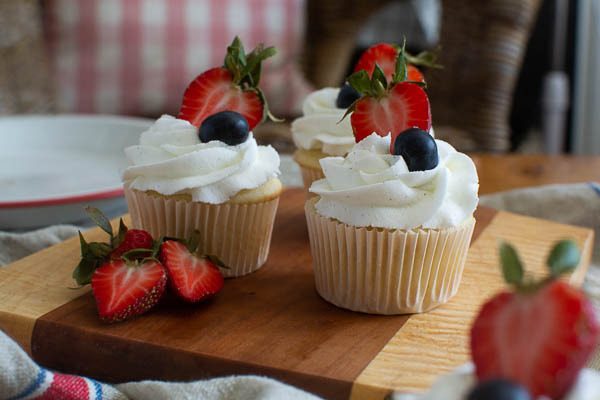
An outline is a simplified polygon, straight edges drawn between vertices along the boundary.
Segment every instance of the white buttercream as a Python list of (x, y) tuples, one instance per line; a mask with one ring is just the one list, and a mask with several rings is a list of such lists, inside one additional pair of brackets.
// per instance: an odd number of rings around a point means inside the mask
[(307, 150), (317, 149), (328, 155), (338, 155), (342, 156), (348, 153), (355, 143), (349, 115), (342, 120), (346, 110), (336, 106), (336, 102), (340, 88), (324, 88), (310, 94), (303, 103), (303, 116), (294, 120), (291, 126), (292, 137), (297, 147)]
[(163, 115), (146, 131), (140, 135), (140, 144), (126, 148), (125, 153), (130, 165), (124, 172), (122, 177), (123, 181), (130, 182), (131, 188), (142, 191), (153, 190), (163, 195), (190, 194), (193, 201), (216, 204), (225, 202), (241, 190), (256, 188), (279, 174), (280, 159), (276, 151), (270, 146), (258, 146), (251, 132), (247, 140), (239, 145), (231, 146), (219, 141), (203, 143), (198, 138), (197, 128), (187, 121), (178, 119), (168, 115)]
[(316, 204), (317, 211), (322, 215), (333, 218), (353, 226), (369, 226), (391, 229), (434, 228), (446, 228), (458, 225), (472, 215), (478, 203), (478, 178), (474, 163), (467, 155), (457, 152), (450, 144), (436, 139), (439, 157), (438, 166), (431, 170), (410, 172), (402, 156), (390, 155), (390, 136), (383, 137), (372, 134), (354, 146), (346, 157), (328, 157), (320, 160), (321, 165), (325, 178), (312, 183), (310, 191), (322, 197)]
[[(474, 366), (471, 362), (460, 367), (451, 374), (442, 376), (436, 380), (431, 388), (426, 394), (420, 395), (412, 395), (394, 394), (393, 400), (465, 400), (476, 384), (476, 379), (474, 375)], [(588, 369), (583, 369), (580, 373), (575, 383), (567, 395), (563, 400), (596, 400), (600, 399), (598, 388), (600, 388), (600, 374), (596, 371)], [(542, 400), (548, 398), (540, 397), (533, 400)]]

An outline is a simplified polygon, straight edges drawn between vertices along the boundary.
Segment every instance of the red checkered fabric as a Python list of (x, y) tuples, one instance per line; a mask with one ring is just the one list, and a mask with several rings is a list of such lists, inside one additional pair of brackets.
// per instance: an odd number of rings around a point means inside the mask
[(248, 51), (260, 42), (278, 47), (279, 53), (264, 64), (262, 85), (273, 112), (283, 115), (296, 115), (301, 102), (311, 89), (301, 76), (297, 62), (303, 39), (304, 19), (304, 0), (48, 0), (44, 1), (46, 34), (51, 62), (55, 75), (59, 106), (62, 111), (82, 113), (110, 113), (149, 116), (156, 116), (164, 113), (177, 114), (185, 88), (198, 74), (211, 67), (222, 65), (226, 47), (235, 35), (239, 35)]

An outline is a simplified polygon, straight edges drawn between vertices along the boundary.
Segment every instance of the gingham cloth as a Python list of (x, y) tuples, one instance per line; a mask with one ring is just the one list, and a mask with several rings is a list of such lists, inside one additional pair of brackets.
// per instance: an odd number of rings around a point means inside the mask
[(301, 102), (312, 88), (302, 78), (297, 61), (303, 41), (304, 19), (304, 0), (47, 0), (43, 2), (45, 34), (56, 85), (58, 108), (64, 112), (91, 113), (107, 113), (154, 116), (164, 113), (177, 114), (185, 88), (200, 73), (210, 68), (222, 65), (227, 46), (237, 34), (248, 52), (260, 42), (277, 47), (280, 53), (265, 62), (260, 86), (264, 91), (274, 113), (287, 116), (296, 114), (301, 106)]

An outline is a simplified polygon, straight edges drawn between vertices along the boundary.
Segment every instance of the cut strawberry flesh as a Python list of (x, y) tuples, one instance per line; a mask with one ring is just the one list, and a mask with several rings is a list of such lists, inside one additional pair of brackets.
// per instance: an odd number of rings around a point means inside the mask
[(391, 145), (393, 146), (395, 137), (406, 129), (417, 127), (428, 132), (431, 126), (431, 113), (428, 99), (424, 90), (415, 84), (402, 82), (395, 85), (388, 95), (378, 100), (368, 96), (358, 102), (351, 118), (355, 139), (357, 143), (374, 132), (381, 136), (386, 136), (391, 133), (392, 137)]
[(188, 249), (182, 243), (175, 241), (168, 241), (163, 244), (162, 251), (162, 258), (168, 274), (171, 288), (182, 298), (187, 301), (194, 302), (215, 294), (223, 288), (223, 276), (217, 267), (208, 259), (199, 257), (190, 253)]
[(164, 291), (166, 283), (166, 274), (162, 265), (155, 261), (147, 261), (139, 266), (129, 266), (122, 260), (115, 260), (101, 266), (92, 277), (92, 288), (97, 301), (99, 314), (103, 319), (120, 320), (146, 311), (156, 303)]
[(244, 91), (233, 83), (231, 73), (221, 67), (211, 69), (198, 76), (188, 87), (184, 93), (182, 105), (178, 118), (186, 120), (198, 127), (209, 116), (222, 111), (234, 111), (243, 115), (247, 119), (250, 131), (263, 119), (263, 105), (257, 93), (252, 91)]

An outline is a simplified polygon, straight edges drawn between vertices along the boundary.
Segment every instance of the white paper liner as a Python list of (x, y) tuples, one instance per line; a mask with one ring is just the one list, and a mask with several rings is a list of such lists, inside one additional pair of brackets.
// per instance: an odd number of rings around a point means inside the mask
[(377, 229), (351, 226), (318, 214), (314, 206), (318, 199), (314, 198), (306, 202), (305, 208), (315, 275), (316, 288), (321, 297), (337, 306), (355, 311), (376, 314), (399, 314), (425, 312), (448, 301), (458, 290), (475, 222), (472, 217), (458, 227), (440, 230), (434, 229), (399, 230)]
[(266, 261), (269, 251), (273, 226), (279, 198), (264, 202), (248, 204), (212, 204), (188, 201), (152, 195), (125, 187), (125, 195), (131, 217), (132, 227), (145, 230), (156, 239), (163, 236), (186, 238), (196, 229), (201, 232), (201, 240), (198, 248), (200, 253), (217, 256), (229, 269), (220, 268), (225, 277), (239, 277), (258, 270)]
[(301, 171), (303, 183), (305, 190), (307, 198), (310, 198), (316, 196), (315, 194), (308, 191), (308, 190), (314, 181), (322, 179), (325, 177), (321, 169), (317, 169), (305, 167), (299, 164)]

